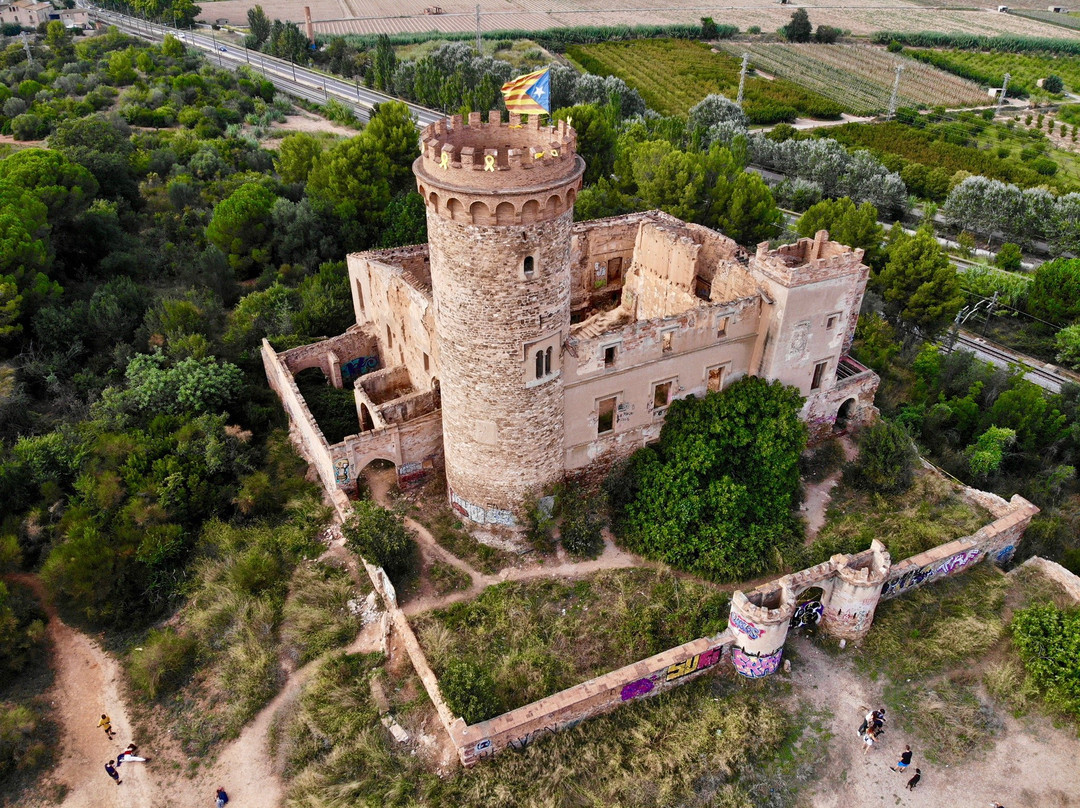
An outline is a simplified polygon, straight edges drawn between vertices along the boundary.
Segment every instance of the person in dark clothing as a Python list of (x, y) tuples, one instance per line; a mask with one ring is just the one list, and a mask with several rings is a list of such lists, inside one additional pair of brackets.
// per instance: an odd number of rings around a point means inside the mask
[(121, 781), (117, 771), (114, 767), (115, 760), (109, 760), (104, 766), (106, 772), (118, 785), (123, 781)]
[(912, 758), (911, 746), (907, 745), (898, 762), (895, 767), (891, 767), (894, 771), (903, 772), (907, 769), (911, 762)]
[(218, 787), (216, 794), (216, 808), (223, 808), (228, 803), (229, 799), (228, 795), (223, 787)]
[(908, 790), (913, 790), (920, 781), (921, 779), (921, 770), (918, 768), (916, 768), (914, 776), (910, 778), (906, 786)]

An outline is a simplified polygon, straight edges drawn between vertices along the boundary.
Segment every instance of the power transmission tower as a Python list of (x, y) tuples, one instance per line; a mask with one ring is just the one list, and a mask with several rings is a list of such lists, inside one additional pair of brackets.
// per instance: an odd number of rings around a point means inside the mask
[(903, 63), (897, 63), (895, 70), (896, 74), (890, 98), (887, 117), (891, 120), (894, 116), (896, 111), (898, 98), (898, 91), (902, 73), (904, 69)]
[(1000, 114), (1001, 108), (1004, 102), (1009, 81), (1011, 77), (1010, 73), (1005, 73), (1003, 79), (1003, 83), (998, 100), (998, 103), (995, 112), (995, 117)]
[(739, 85), (737, 97), (737, 105), (741, 108), (743, 103), (745, 80), (748, 68), (749, 60), (749, 54), (744, 52), (742, 55), (742, 60)]
[(478, 3), (476, 6), (476, 50), (478, 55), (482, 55), (481, 44), (480, 12), (480, 6)]

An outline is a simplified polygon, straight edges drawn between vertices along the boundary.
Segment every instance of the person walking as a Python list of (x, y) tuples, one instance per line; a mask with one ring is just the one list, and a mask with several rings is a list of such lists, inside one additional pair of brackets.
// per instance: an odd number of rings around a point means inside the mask
[(866, 714), (858, 730), (859, 737), (864, 737), (867, 731), (872, 725), (875, 714), (873, 710), (866, 713)]
[(921, 779), (921, 770), (918, 768), (916, 768), (914, 776), (910, 778), (906, 786), (908, 790), (913, 790), (917, 786)]
[(912, 751), (910, 745), (906, 745), (904, 751), (901, 755), (899, 760), (895, 767), (891, 767), (893, 771), (904, 772), (910, 765), (912, 757)]
[(876, 742), (876, 736), (874, 731), (871, 726), (867, 730), (863, 737), (864, 749), (864, 755), (869, 752)]
[(103, 766), (106, 772), (116, 783), (118, 786), (122, 782), (117, 771), (114, 767), (114, 760), (110, 760)]
[(101, 717), (97, 725), (98, 726), (103, 728), (108, 738), (112, 739), (115, 734), (111, 727), (111, 720), (107, 714), (101, 714)]
[(224, 788), (219, 786), (216, 793), (216, 808), (223, 808), (229, 802), (229, 798)]

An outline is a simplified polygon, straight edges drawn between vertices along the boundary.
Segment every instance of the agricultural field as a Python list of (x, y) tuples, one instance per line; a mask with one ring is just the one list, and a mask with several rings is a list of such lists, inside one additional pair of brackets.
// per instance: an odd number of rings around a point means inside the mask
[(1045, 10), (1011, 10), (1010, 13), (1014, 15), (1047, 23), (1075, 30), (1080, 30), (1080, 16), (1072, 13), (1056, 13)]
[[(640, 40), (631, 42), (614, 42), (569, 47), (567, 55), (592, 74), (618, 76), (639, 92), (649, 107), (663, 114), (685, 116), (692, 107), (710, 93), (722, 93), (734, 100), (738, 91), (740, 60), (726, 53), (714, 51), (704, 43), (681, 40)], [(797, 117), (836, 119), (847, 109), (843, 105), (785, 79), (769, 80), (758, 77), (749, 77), (745, 89), (745, 108), (751, 123), (767, 124), (793, 120)]]
[[(842, 9), (822, 0), (805, 4), (813, 24), (828, 24), (864, 36), (879, 30), (918, 31), (931, 30), (988, 34), (1006, 33), (1067, 38), (1073, 36), (1068, 29), (1031, 19), (996, 13), (986, 9), (944, 10), (901, 0), (883, 9), (879, 0), (849, 0)], [(578, 0), (551, 0), (540, 8), (526, 0), (487, 0), (481, 3), (480, 28), (485, 31), (520, 30), (536, 31), (556, 27), (590, 25), (642, 25), (698, 22), (704, 11), (693, 6), (667, 8), (653, 0), (594, 0), (586, 4)], [(453, 32), (476, 30), (475, 0), (445, 0), (439, 4), (444, 13), (428, 16), (423, 10), (433, 4), (426, 0), (304, 0), (310, 8), (316, 31), (323, 34)], [(303, 21), (303, 9), (291, 0), (202, 0), (201, 21), (228, 20), (232, 25), (246, 26), (246, 11), (258, 2), (272, 19)], [(733, 0), (720, 15), (714, 14), (718, 23), (734, 25), (743, 30), (754, 24), (769, 33), (788, 23), (792, 11), (778, 4), (761, 5), (760, 0)]]
[(1052, 74), (1060, 75), (1068, 91), (1080, 91), (1080, 60), (1075, 56), (1042, 55), (951, 50), (905, 49), (904, 53), (918, 60), (987, 86), (1000, 87), (1005, 71), (1010, 73), (1010, 89), (1016, 89), (1028, 94), (1038, 90), (1036, 82)]
[(717, 45), (738, 58), (744, 51), (750, 54), (752, 67), (798, 83), (831, 99), (855, 114), (871, 114), (887, 108), (895, 78), (896, 63), (901, 62), (905, 65), (899, 88), (899, 106), (972, 106), (987, 103), (987, 94), (976, 84), (920, 62), (899, 58), (882, 48), (858, 45), (783, 44), (722, 42)]

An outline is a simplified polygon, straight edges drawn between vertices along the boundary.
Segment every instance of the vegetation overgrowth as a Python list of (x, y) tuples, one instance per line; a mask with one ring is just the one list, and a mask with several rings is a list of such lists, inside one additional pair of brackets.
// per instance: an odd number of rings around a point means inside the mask
[[(639, 91), (649, 107), (665, 115), (686, 115), (692, 107), (708, 95), (719, 93), (735, 98), (739, 83), (739, 60), (725, 53), (715, 53), (704, 43), (668, 39), (576, 46), (568, 49), (567, 54), (591, 73), (603, 76), (617, 76)], [(794, 120), (796, 116), (830, 119), (838, 118), (846, 107), (785, 79), (769, 80), (750, 76), (745, 87), (745, 111), (750, 123), (767, 124)]]
[(963, 50), (978, 50), (1019, 54), (1031, 52), (1042, 52), (1061, 55), (1080, 55), (1080, 40), (1076, 40), (1026, 36), (1010, 34), (991, 36), (967, 33), (921, 32), (901, 32), (881, 31), (872, 35), (873, 44), (888, 45), (893, 42), (906, 46), (920, 48), (953, 48)]
[(1007, 94), (1014, 97), (1024, 97), (1038, 90), (1036, 82), (1051, 75), (1058, 75), (1063, 79), (1068, 91), (1080, 86), (1080, 72), (1074, 54), (994, 52), (951, 50), (931, 50), (909, 49), (904, 52), (913, 58), (988, 87), (1002, 87), (1004, 73), (1008, 72), (1010, 76)]
[(473, 717), (473, 721), (488, 718), (685, 642), (725, 630), (730, 596), (702, 583), (657, 570), (607, 571), (572, 582), (548, 580), (503, 583), (486, 589), (476, 599), (424, 614), (413, 621), (429, 661), (439, 676), (456, 662), (465, 662), (473, 670), (486, 672), (494, 684), (494, 699), (489, 701), (490, 713)]

